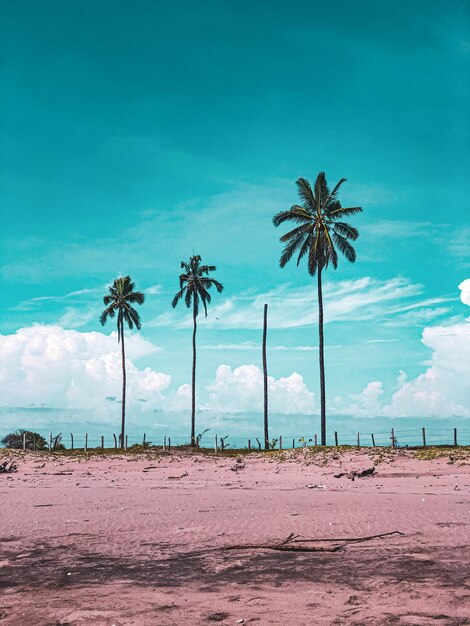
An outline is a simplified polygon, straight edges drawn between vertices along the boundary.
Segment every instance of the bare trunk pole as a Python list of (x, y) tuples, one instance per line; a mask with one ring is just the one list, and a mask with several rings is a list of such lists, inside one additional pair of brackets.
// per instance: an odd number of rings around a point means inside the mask
[(458, 445), (457, 432), (457, 428), (454, 428), (454, 446), (457, 447)]
[(74, 440), (73, 433), (70, 433), (71, 441), (71, 449), (73, 452), (74, 448)]
[(124, 332), (124, 324), (122, 319), (120, 322), (121, 349), (122, 363), (122, 413), (120, 443), (121, 441), (121, 447), (124, 448), (125, 424), (125, 415), (126, 393), (126, 376), (125, 355)]
[(422, 431), (423, 447), (426, 447), (426, 436), (425, 429), (423, 426)]
[(193, 350), (192, 371), (192, 401), (191, 424), (191, 446), (195, 446), (195, 416), (196, 390), (195, 386), (196, 380), (196, 342), (197, 320), (195, 303), (195, 299), (193, 302), (193, 327), (192, 346)]
[(374, 434), (371, 434), (372, 444), (373, 447), (375, 447), (375, 441)]
[(335, 442), (335, 446), (338, 447), (338, 435), (337, 431), (334, 432)]
[(322, 279), (321, 276), (322, 269), (318, 267), (317, 276), (318, 298), (319, 322), (319, 356), (320, 378), (321, 419), (321, 445), (326, 447), (326, 411), (325, 388), (325, 376), (324, 353), (323, 313)]
[(263, 368), (264, 390), (264, 428), (265, 450), (269, 450), (269, 441), (268, 418), (268, 385), (267, 362), (266, 350), (267, 330), (267, 318), (268, 304), (264, 304), (263, 334), (263, 343), (262, 350)]

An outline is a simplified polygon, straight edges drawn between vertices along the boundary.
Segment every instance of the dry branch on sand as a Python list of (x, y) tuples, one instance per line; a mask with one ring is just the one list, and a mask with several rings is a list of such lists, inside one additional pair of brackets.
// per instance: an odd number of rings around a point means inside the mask
[(7, 460), (1, 464), (0, 465), (0, 474), (3, 473), (12, 473), (17, 471), (17, 465), (12, 461)]
[[(223, 550), (252, 549), (303, 552), (337, 552), (342, 550), (346, 545), (351, 544), (365, 542), (375, 539), (399, 535), (404, 537), (404, 533), (397, 531), (396, 531), (361, 537), (341, 538), (328, 538), (306, 539), (292, 533), (284, 541), (262, 544), (242, 544), (230, 546), (226, 546)], [(305, 545), (310, 543), (327, 544), (318, 546)]]

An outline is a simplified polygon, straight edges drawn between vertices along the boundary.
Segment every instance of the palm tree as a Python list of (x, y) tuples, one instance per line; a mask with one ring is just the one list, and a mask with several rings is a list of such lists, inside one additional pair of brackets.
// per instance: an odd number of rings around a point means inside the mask
[(216, 271), (216, 266), (201, 265), (201, 256), (197, 255), (193, 255), (188, 262), (181, 262), (181, 268), (185, 270), (179, 277), (180, 289), (173, 299), (172, 303), (173, 309), (182, 298), (189, 309), (192, 304), (193, 314), (193, 329), (192, 346), (193, 350), (192, 371), (192, 401), (191, 424), (191, 445), (194, 446), (196, 442), (195, 431), (195, 390), (196, 368), (196, 342), (197, 318), (199, 311), (199, 306), (201, 301), (204, 308), (205, 315), (207, 318), (207, 306), (211, 301), (209, 290), (214, 285), (218, 293), (222, 293), (223, 285), (214, 279), (209, 277), (209, 273)]
[(341, 186), (347, 179), (341, 179), (332, 191), (329, 190), (324, 172), (320, 172), (317, 177), (313, 191), (308, 180), (300, 177), (296, 182), (302, 204), (293, 206), (288, 210), (280, 212), (274, 216), (273, 223), (276, 227), (287, 221), (291, 221), (299, 225), (279, 239), (285, 246), (280, 258), (280, 266), (284, 267), (298, 251), (297, 267), (303, 257), (307, 255), (308, 273), (313, 276), (317, 273), (318, 304), (319, 312), (319, 354), (321, 410), (321, 444), (326, 445), (325, 373), (324, 362), (323, 309), (322, 282), (322, 272), (331, 264), (336, 270), (338, 261), (338, 249), (351, 263), (356, 260), (356, 252), (349, 240), (355, 241), (359, 235), (358, 230), (340, 219), (362, 212), (362, 207), (342, 207), (337, 195)]
[(120, 446), (124, 448), (125, 424), (126, 388), (125, 342), (124, 341), (124, 321), (130, 330), (135, 327), (140, 331), (141, 325), (139, 313), (133, 308), (132, 304), (143, 304), (145, 297), (143, 293), (134, 290), (135, 285), (129, 276), (121, 277), (114, 280), (113, 285), (109, 287), (109, 294), (104, 296), (103, 301), (106, 307), (100, 317), (100, 323), (104, 326), (108, 318), (114, 318), (117, 311), (117, 322), (118, 340), (121, 344), (122, 372), (122, 418), (121, 423)]

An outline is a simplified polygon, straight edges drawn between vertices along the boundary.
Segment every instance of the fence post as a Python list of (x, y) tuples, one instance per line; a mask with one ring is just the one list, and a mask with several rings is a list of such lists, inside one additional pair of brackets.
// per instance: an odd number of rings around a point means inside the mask
[(336, 430), (334, 433), (335, 442), (335, 446), (338, 447), (338, 434)]
[(295, 437), (292, 442), (292, 448), (295, 449)]
[(280, 435), (279, 440), (279, 450), (282, 450), (282, 435)]
[(375, 441), (374, 434), (371, 434), (372, 444), (373, 447), (375, 447)]
[(128, 435), (125, 435), (125, 449), (127, 452), (128, 446)]
[(214, 452), (217, 453), (218, 451), (218, 438), (216, 434), (214, 436)]
[(143, 446), (145, 449), (146, 443), (146, 433), (144, 433), (143, 438)]
[(88, 448), (88, 433), (85, 433), (85, 438), (84, 451), (87, 452)]
[(163, 450), (165, 453), (166, 449), (166, 443), (167, 439), (165, 434), (163, 442)]
[(391, 447), (394, 448), (395, 448), (395, 437), (394, 428), (392, 428), (391, 431)]
[(315, 434), (314, 437), (314, 446), (317, 446), (317, 434)]
[(457, 428), (452, 429), (454, 430), (454, 446), (456, 447), (458, 446), (457, 433)]
[(251, 441), (252, 440), (248, 439), (248, 450), (250, 453), (251, 449)]
[(118, 446), (117, 445), (117, 440), (116, 435), (114, 432), (113, 435), (115, 448), (116, 450)]
[(360, 447), (360, 434), (361, 433), (357, 432), (357, 447)]
[(422, 431), (423, 447), (426, 447), (426, 436), (425, 429), (423, 426)]
[(171, 449), (171, 439), (172, 438), (168, 437), (168, 450), (170, 453)]
[(101, 439), (101, 449), (104, 450), (104, 437), (102, 434)]
[(23, 434), (22, 439), (23, 439), (22, 443), (23, 447), (23, 451), (27, 450), (26, 449), (26, 434)]
[(73, 433), (70, 433), (71, 441), (71, 449), (73, 452), (74, 448), (74, 440)]
[(49, 449), (51, 452), (52, 448), (52, 433), (49, 433)]

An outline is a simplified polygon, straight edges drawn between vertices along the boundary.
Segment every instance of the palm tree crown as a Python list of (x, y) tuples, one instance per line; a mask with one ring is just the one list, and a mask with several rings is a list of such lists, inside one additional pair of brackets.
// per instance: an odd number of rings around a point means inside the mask
[(117, 311), (118, 316), (117, 320), (118, 336), (118, 341), (122, 340), (124, 329), (124, 322), (126, 322), (128, 327), (133, 330), (134, 326), (140, 331), (141, 323), (139, 313), (133, 308), (132, 304), (143, 304), (145, 297), (143, 293), (134, 290), (135, 285), (129, 276), (116, 278), (109, 288), (109, 294), (103, 297), (103, 301), (106, 307), (100, 317), (101, 324), (104, 325), (109, 318), (114, 318)]
[(279, 239), (286, 244), (280, 258), (280, 266), (284, 267), (291, 258), (298, 252), (297, 266), (305, 255), (308, 255), (308, 270), (311, 275), (315, 274), (318, 269), (326, 269), (330, 263), (336, 269), (338, 261), (338, 249), (352, 263), (356, 258), (356, 252), (349, 240), (355, 241), (360, 233), (355, 228), (340, 219), (362, 212), (362, 207), (355, 207), (343, 208), (337, 197), (338, 191), (346, 179), (341, 179), (332, 191), (329, 190), (324, 172), (320, 172), (317, 177), (313, 191), (308, 180), (300, 178), (296, 181), (298, 192), (303, 204), (294, 205), (288, 210), (280, 212), (274, 216), (273, 223), (276, 227), (287, 221), (292, 221), (300, 225), (284, 235)]
[(198, 316), (199, 310), (199, 302), (202, 302), (205, 314), (207, 318), (207, 306), (211, 301), (211, 297), (209, 290), (213, 285), (220, 294), (223, 290), (223, 285), (216, 280), (208, 276), (210, 272), (216, 271), (216, 266), (201, 265), (201, 256), (195, 255), (190, 258), (189, 262), (181, 262), (181, 268), (185, 270), (179, 277), (180, 285), (180, 289), (173, 299), (172, 303), (173, 309), (182, 298), (188, 308), (193, 305), (194, 318)]

